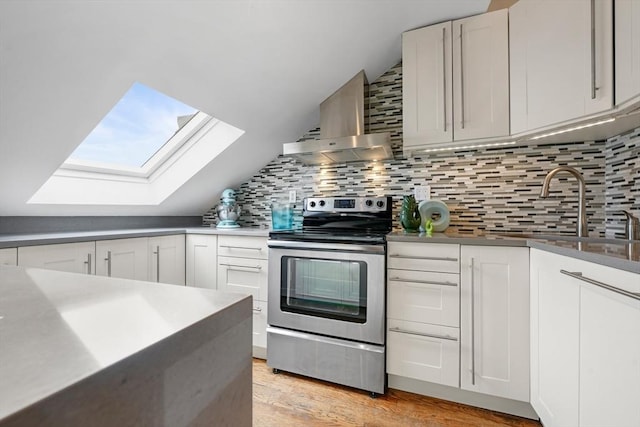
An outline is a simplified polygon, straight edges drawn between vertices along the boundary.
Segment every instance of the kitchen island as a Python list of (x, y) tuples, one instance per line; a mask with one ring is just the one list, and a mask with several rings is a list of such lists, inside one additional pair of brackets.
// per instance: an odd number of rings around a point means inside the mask
[(251, 339), (252, 306), (250, 296), (152, 283), (17, 267), (0, 266), (0, 426), (88, 425), (95, 426), (117, 426), (251, 425)]

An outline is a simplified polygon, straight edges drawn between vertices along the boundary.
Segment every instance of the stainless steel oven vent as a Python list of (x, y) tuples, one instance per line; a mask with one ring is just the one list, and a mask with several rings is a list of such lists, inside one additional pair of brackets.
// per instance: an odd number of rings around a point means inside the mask
[(393, 158), (390, 142), (390, 133), (366, 133), (364, 116), (366, 108), (365, 102), (368, 89), (368, 82), (363, 69), (333, 94), (320, 104), (320, 140), (312, 140), (283, 144), (283, 155), (288, 156), (293, 156), (303, 163), (312, 165), (319, 164), (341, 163), (356, 161), (368, 161), (389, 159)]

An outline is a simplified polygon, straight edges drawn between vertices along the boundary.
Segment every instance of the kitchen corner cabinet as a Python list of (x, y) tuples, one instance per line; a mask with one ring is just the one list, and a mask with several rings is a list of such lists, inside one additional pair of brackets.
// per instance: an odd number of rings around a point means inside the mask
[(615, 97), (616, 105), (620, 105), (631, 99), (640, 98), (640, 2), (636, 0), (614, 0), (615, 16), (615, 31), (614, 35), (615, 41)]
[(584, 261), (531, 249), (531, 403), (545, 426), (597, 426), (608, 425), (620, 427), (640, 425), (640, 305), (640, 301), (598, 286), (582, 279), (590, 279), (636, 293), (640, 293), (640, 275)]
[(218, 235), (218, 255), (217, 262), (218, 266), (217, 283), (219, 290), (249, 294), (253, 295), (253, 337), (254, 357), (266, 358), (267, 295), (268, 261), (267, 237)]
[(14, 266), (17, 265), (17, 248), (2, 248), (4, 249), (0, 249), (0, 265), (10, 265)]
[(460, 246), (453, 244), (435, 244), (404, 242), (388, 242), (387, 299), (387, 373), (413, 379), (441, 384), (453, 387), (459, 387), (459, 281), (459, 262)]
[(86, 242), (55, 244), (50, 245), (28, 246), (18, 248), (18, 257), (19, 265), (23, 267), (34, 267), (67, 272), (90, 274), (95, 274), (96, 260), (96, 249), (95, 242)]
[(148, 243), (148, 238), (133, 238), (129, 239), (102, 240), (96, 242), (96, 275), (139, 280), (148, 280), (149, 276)]
[(506, 9), (497, 11), (418, 29), (403, 33), (403, 141), (405, 154), (414, 150), (447, 145), (456, 141), (509, 137), (509, 100), (508, 13)]
[(217, 289), (217, 235), (211, 235), (187, 234), (186, 239), (186, 285), (188, 286), (212, 289)]
[(606, 111), (613, 107), (613, 14), (612, 0), (570, 0), (556, 1), (520, 0), (509, 9), (511, 131), (514, 135)]
[(179, 285), (185, 285), (185, 235), (176, 235), (149, 237), (148, 240), (148, 251), (147, 249), (149, 270), (148, 276), (150, 281)]
[(462, 389), (527, 402), (529, 401), (529, 249), (520, 247), (472, 246), (462, 245), (460, 256), (460, 313), (460, 335), (461, 339), (460, 364), (460, 380)]

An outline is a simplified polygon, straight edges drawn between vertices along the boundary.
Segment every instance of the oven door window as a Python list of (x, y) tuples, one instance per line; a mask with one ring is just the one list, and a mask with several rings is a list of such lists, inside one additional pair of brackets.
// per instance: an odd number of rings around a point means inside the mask
[(367, 275), (366, 263), (361, 261), (295, 257), (284, 256), (280, 259), (282, 263), (281, 292), (281, 311), (360, 323), (366, 323)]

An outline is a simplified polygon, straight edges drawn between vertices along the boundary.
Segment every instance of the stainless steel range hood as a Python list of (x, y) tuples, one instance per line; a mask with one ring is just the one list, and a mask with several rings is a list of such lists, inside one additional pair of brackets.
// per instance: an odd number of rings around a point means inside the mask
[(367, 161), (388, 159), (393, 158), (390, 142), (390, 133), (365, 133), (365, 126), (364, 113), (366, 108), (365, 101), (365, 94), (368, 89), (368, 82), (364, 72), (361, 71), (320, 105), (320, 140), (310, 140), (283, 144), (283, 155), (288, 156), (293, 156), (305, 164), (314, 165), (318, 164), (341, 163), (355, 161)]

